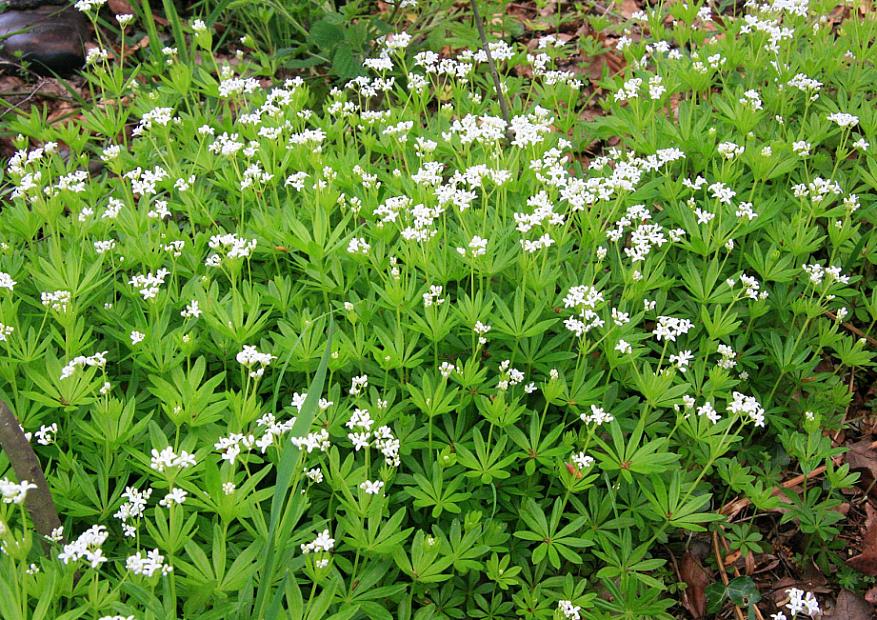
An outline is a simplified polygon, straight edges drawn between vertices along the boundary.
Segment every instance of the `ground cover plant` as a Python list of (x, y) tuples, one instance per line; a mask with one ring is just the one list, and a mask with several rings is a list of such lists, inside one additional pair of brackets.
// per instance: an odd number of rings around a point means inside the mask
[[(40, 533), (35, 483), (12, 472), (8, 448), (0, 457), (0, 615), (4, 618), (665, 618), (733, 613), (738, 617), (819, 618), (821, 598), (796, 587), (769, 596), (723, 560), (734, 552), (743, 564), (762, 551), (767, 528), (794, 531), (796, 561), (853, 590), (870, 584), (849, 566), (841, 529), (856, 479), (835, 440), (847, 425), (854, 378), (870, 370), (877, 297), (870, 281), (877, 252), (871, 233), (877, 185), (874, 18), (827, 2), (778, 0), (718, 16), (703, 4), (668, 3), (634, 14), (616, 34), (627, 68), (592, 92), (566, 67), (566, 38), (548, 33), (529, 49), (497, 39), (448, 56), (400, 29), (377, 42), (360, 75), (319, 98), (302, 78), (267, 80), (212, 54), (212, 29), (200, 19), (179, 25), (178, 45), (146, 68), (117, 61), (99, 48), (90, 54), (88, 77), (96, 102), (76, 121), (49, 127), (37, 112), (8, 121), (19, 151), (7, 162), (0, 228), (0, 393), (38, 456), (62, 526)], [(690, 574), (712, 566), (725, 577), (707, 591)], [(729, 546), (696, 558), (693, 549), (713, 540)], [(580, 112), (600, 104), (605, 114), (585, 123)], [(95, 18), (100, 2), (81, 0), (80, 8)]]

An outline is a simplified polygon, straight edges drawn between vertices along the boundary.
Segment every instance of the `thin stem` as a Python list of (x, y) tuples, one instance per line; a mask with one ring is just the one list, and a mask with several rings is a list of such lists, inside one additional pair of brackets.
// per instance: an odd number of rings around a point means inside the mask
[(474, 20), (477, 29), (482, 43), (482, 48), (485, 53), (487, 61), (492, 77), (497, 97), (503, 118), (508, 128), (510, 128), (510, 109), (508, 103), (502, 90), (501, 82), (491, 53), (489, 47), (483, 21), (478, 10), (476, 0), (470, 0), (470, 4), (472, 8)]

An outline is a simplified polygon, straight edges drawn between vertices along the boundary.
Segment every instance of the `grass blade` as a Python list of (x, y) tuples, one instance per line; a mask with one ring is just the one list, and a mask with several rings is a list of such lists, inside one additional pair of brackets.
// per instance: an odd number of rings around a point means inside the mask
[[(281, 514), (290, 491), (294, 492), (286, 508), (287, 513), (294, 511), (298, 498), (293, 489), (293, 476), (300, 457), (300, 450), (288, 440), (283, 447), (277, 473), (277, 478), (271, 505), (266, 549), (256, 601), (256, 617), (269, 619), (269, 615), (262, 612), (270, 593), (274, 579), (274, 563), (275, 547), (278, 536), (278, 525), (281, 521)], [(326, 378), (334, 328), (334, 321), (330, 316), (327, 334), (327, 343), (319, 365), (308, 389), (307, 397), (292, 429), (291, 436), (298, 437), (305, 435), (309, 431), (315, 416)], [(272, 616), (279, 611), (271, 605)]]

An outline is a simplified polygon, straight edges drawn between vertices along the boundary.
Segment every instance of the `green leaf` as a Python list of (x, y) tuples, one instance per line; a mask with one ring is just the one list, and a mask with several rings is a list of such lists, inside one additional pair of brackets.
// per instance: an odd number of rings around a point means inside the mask
[(362, 66), (355, 56), (351, 47), (346, 44), (341, 44), (336, 48), (332, 58), (332, 70), (340, 79), (350, 79), (359, 75), (362, 73)]
[[(294, 467), (298, 464), (300, 451), (296, 446), (287, 440), (282, 449), (271, 506), (266, 549), (256, 601), (256, 610), (261, 611), (270, 596), (274, 572), (274, 551), (278, 535), (278, 525), (287, 496), (292, 490), (293, 498), (285, 513), (292, 512), (299, 501), (299, 497), (295, 489), (290, 489)], [(291, 437), (302, 437), (310, 431), (322, 392), (327, 372), (334, 330), (334, 322), (330, 315), (326, 339), (326, 346), (318, 368), (308, 389), (308, 394), (291, 431)], [(287, 527), (291, 527), (295, 524), (290, 520)]]

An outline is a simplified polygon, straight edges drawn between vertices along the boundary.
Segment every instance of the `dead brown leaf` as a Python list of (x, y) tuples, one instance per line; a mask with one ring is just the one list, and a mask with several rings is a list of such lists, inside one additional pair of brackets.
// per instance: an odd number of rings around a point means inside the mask
[(869, 502), (865, 504), (866, 512), (865, 530), (862, 537), (862, 545), (860, 554), (847, 560), (847, 564), (856, 570), (868, 575), (877, 576), (877, 511), (872, 508)]
[(823, 615), (823, 620), (870, 620), (873, 616), (873, 607), (867, 603), (864, 599), (853, 593), (843, 589), (838, 595), (833, 612), (829, 615)]
[(108, 0), (108, 6), (111, 12), (116, 15), (123, 14), (134, 14), (134, 10), (130, 4), (127, 0)]
[(542, 6), (538, 11), (539, 15), (543, 17), (547, 17), (553, 15), (557, 8), (557, 4), (556, 0), (550, 0)]
[(125, 58), (129, 57), (136, 52), (148, 46), (149, 44), (149, 36), (143, 36), (139, 41), (128, 47), (124, 49), (125, 54)]
[(877, 605), (877, 587), (873, 587), (866, 592), (864, 597), (867, 602), (873, 605)]
[(826, 577), (820, 573), (814, 573), (811, 578), (798, 578), (790, 576), (783, 577), (774, 583), (770, 591), (769, 596), (777, 609), (782, 609), (789, 601), (788, 589), (792, 588), (796, 588), (812, 592), (818, 595), (828, 595), (835, 591), (829, 586)]
[(686, 552), (683, 557), (679, 569), (680, 577), (686, 585), (683, 598), (683, 605), (696, 620), (704, 618), (706, 613), (706, 598), (705, 589), (713, 580), (697, 559), (691, 553)]
[(862, 488), (871, 488), (872, 492), (876, 492), (874, 483), (877, 478), (877, 453), (870, 438), (866, 438), (849, 446), (845, 458), (852, 471), (858, 471), (862, 474), (859, 485)]
[(46, 117), (46, 122), (51, 125), (57, 122), (69, 119), (71, 116), (75, 116), (79, 111), (79, 107), (66, 101), (62, 101), (57, 104), (52, 112)]
[(24, 80), (16, 76), (6, 75), (0, 75), (0, 95), (5, 97), (15, 93), (20, 93), (25, 90), (25, 84)]
[(620, 13), (626, 18), (628, 19), (635, 13), (641, 9), (640, 5), (634, 0), (622, 0), (620, 9)]

